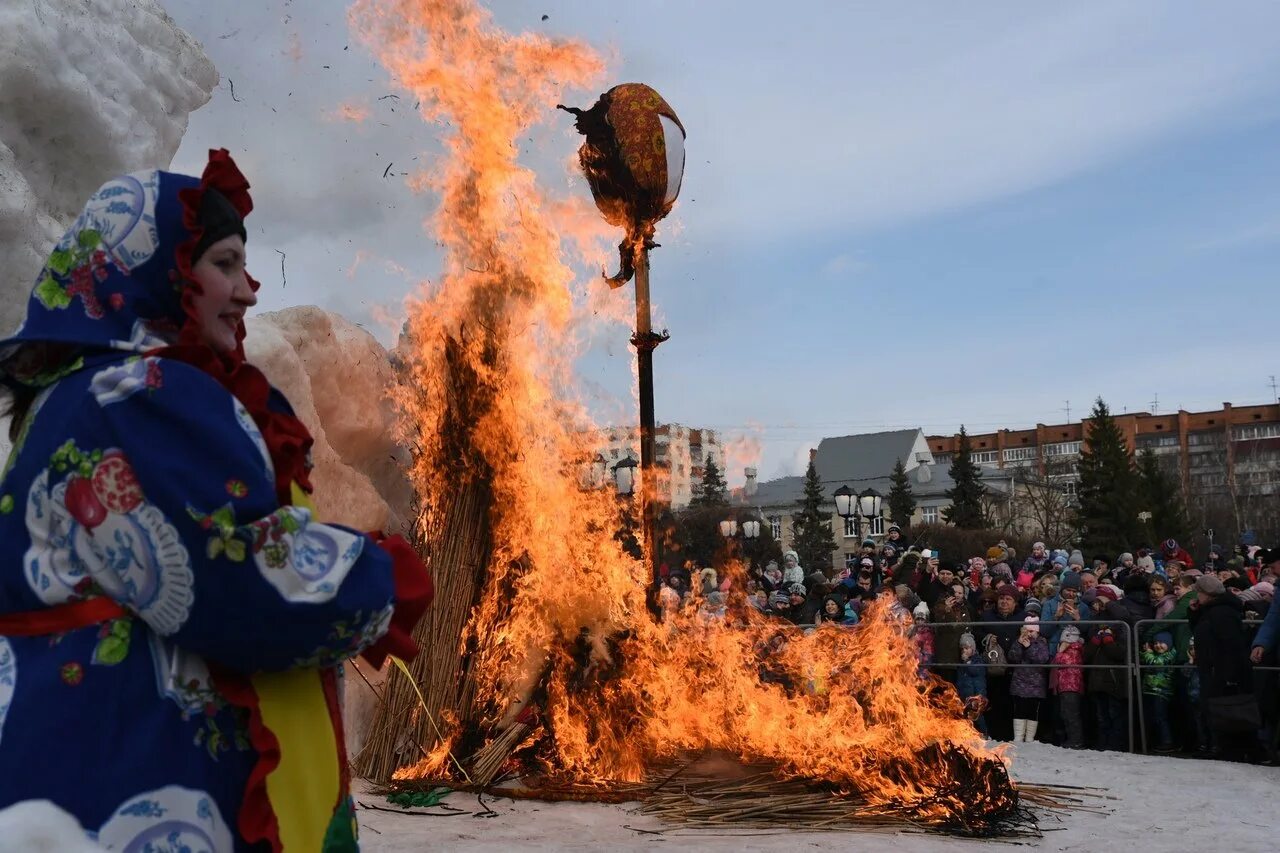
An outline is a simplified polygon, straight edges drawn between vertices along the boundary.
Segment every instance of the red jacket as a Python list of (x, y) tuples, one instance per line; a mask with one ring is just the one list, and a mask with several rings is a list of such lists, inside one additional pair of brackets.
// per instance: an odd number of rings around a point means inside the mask
[(1161, 554), (1165, 563), (1175, 560), (1183, 564), (1185, 568), (1189, 569), (1194, 567), (1194, 561), (1190, 554), (1184, 548), (1180, 547), (1173, 554), (1162, 549)]
[(1083, 642), (1074, 642), (1067, 645), (1065, 649), (1057, 652), (1052, 658), (1051, 663), (1065, 666), (1063, 668), (1051, 670), (1050, 681), (1050, 689), (1056, 693), (1063, 693), (1067, 692), (1084, 693), (1084, 676), (1083, 669), (1079, 667), (1083, 662)]

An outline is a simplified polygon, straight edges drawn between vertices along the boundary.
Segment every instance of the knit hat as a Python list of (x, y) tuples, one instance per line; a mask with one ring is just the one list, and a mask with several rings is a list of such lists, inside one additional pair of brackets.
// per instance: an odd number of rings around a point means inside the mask
[(1161, 631), (1154, 636), (1153, 641), (1157, 644), (1163, 644), (1167, 647), (1173, 647), (1173, 639), (1171, 633), (1165, 631)]
[(976, 650), (976, 641), (974, 635), (970, 632), (966, 631), (960, 636), (959, 644), (961, 649), (968, 648)]
[(1100, 584), (1095, 589), (1095, 594), (1096, 598), (1105, 598), (1111, 601), (1117, 601), (1124, 596), (1122, 591), (1118, 588), (1111, 584)]
[(1203, 575), (1196, 579), (1195, 587), (1197, 591), (1202, 592), (1208, 595), (1220, 595), (1225, 593), (1225, 588), (1223, 583), (1214, 575)]
[(1083, 567), (1084, 565), (1084, 559), (1080, 550), (1073, 550), (1068, 559), (1068, 565), (1072, 566)]
[(1063, 628), (1059, 638), (1060, 642), (1071, 643), (1080, 642), (1082, 638), (1079, 629), (1075, 626), (1068, 626)]
[(1027, 614), (1041, 614), (1043, 606), (1042, 602), (1034, 598), (1029, 598), (1026, 603), (1025, 607)]
[(1251, 588), (1254, 592), (1258, 593), (1263, 600), (1268, 601), (1272, 601), (1275, 593), (1275, 588), (1273, 584), (1269, 582), (1264, 581), (1256, 584)]
[(1033, 550), (1038, 549), (1042, 549), (1042, 550), (1046, 547), (1044, 542), (1036, 541), (1038, 542), (1033, 543)]
[(1010, 584), (1004, 584), (997, 588), (997, 597), (1003, 597), (1007, 596), (1018, 600), (1020, 595), (1016, 587)]
[(768, 599), (768, 606), (771, 608), (775, 608), (780, 606), (789, 607), (790, 605), (789, 597), (785, 594), (780, 592), (773, 592)]
[(1024, 627), (1031, 633), (1037, 635), (1039, 634), (1039, 617), (1034, 615), (1027, 615), (1024, 619)]
[(865, 539), (861, 543), (863, 547), (869, 546), (874, 548), (876, 544), (874, 539), (869, 537)]
[(806, 596), (806, 590), (803, 584), (799, 583), (792, 583), (787, 588), (788, 595), (795, 595)]
[(913, 617), (918, 621), (927, 621), (929, 617), (929, 607), (922, 601), (917, 604), (913, 610)]
[(1059, 552), (1052, 557), (1052, 564), (1061, 569), (1067, 568), (1068, 564), (1068, 557)]
[(1127, 560), (1133, 560), (1133, 554), (1129, 552), (1121, 553), (1117, 559), (1117, 564), (1123, 564)]
[(1145, 572), (1153, 572), (1155, 569), (1154, 559), (1149, 556), (1144, 556), (1139, 558), (1135, 562), (1135, 566), (1138, 571)]
[(1062, 579), (1061, 586), (1062, 589), (1072, 589), (1078, 591), (1082, 588), (1082, 583), (1080, 573), (1073, 571), (1068, 571)]

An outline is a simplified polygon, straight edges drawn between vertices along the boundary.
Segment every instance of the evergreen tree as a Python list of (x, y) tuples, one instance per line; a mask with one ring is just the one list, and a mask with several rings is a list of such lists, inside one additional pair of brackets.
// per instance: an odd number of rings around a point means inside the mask
[(810, 461), (805, 477), (803, 498), (798, 502), (801, 511), (792, 516), (793, 543), (801, 566), (808, 571), (822, 571), (829, 574), (832, 567), (831, 555), (837, 548), (828, 514), (823, 511), (824, 496), (814, 462)]
[(1141, 503), (1140, 511), (1148, 511), (1152, 515), (1148, 529), (1144, 531), (1148, 543), (1154, 543), (1169, 538), (1185, 541), (1190, 538), (1191, 529), (1179, 483), (1170, 473), (1160, 466), (1159, 459), (1150, 447), (1139, 453), (1136, 469)]
[(959, 444), (948, 473), (953, 481), (953, 487), (945, 492), (946, 497), (951, 501), (951, 505), (942, 511), (943, 520), (961, 529), (980, 529), (988, 526), (982, 502), (988, 491), (981, 481), (980, 469), (972, 460), (971, 445), (965, 428), (962, 424), (959, 436)]
[(1079, 463), (1078, 510), (1082, 539), (1087, 553), (1116, 554), (1132, 550), (1142, 537), (1142, 526), (1137, 514), (1142, 511), (1139, 481), (1126, 441), (1104, 401), (1098, 398), (1091, 414), (1090, 425)]
[(916, 503), (903, 462), (898, 459), (890, 476), (891, 486), (887, 498), (888, 507), (892, 521), (898, 524), (904, 531), (909, 526), (916, 507)]
[(708, 455), (706, 459), (701, 484), (691, 502), (691, 506), (704, 507), (722, 507), (728, 505), (728, 492), (727, 485), (713, 457)]

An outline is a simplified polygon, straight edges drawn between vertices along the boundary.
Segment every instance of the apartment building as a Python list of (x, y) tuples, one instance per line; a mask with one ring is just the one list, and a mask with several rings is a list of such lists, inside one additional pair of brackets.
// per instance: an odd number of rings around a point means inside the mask
[[(714, 459), (717, 467), (725, 475), (725, 450), (717, 431), (691, 427), (678, 424), (661, 424), (655, 430), (655, 453), (656, 483), (658, 499), (676, 510), (687, 506), (693, 498), (695, 487), (701, 485), (707, 459)], [(601, 431), (601, 453), (609, 466), (628, 456), (640, 461), (639, 431), (637, 427), (612, 427)]]
[[(1151, 449), (1163, 467), (1180, 485), (1196, 523), (1234, 532), (1267, 531), (1274, 527), (1280, 510), (1280, 405), (1234, 406), (1225, 402), (1220, 410), (1197, 412), (1182, 411), (1156, 415), (1144, 412), (1113, 415), (1133, 454)], [(969, 436), (973, 461), (984, 467), (1004, 470), (1031, 469), (1043, 478), (1060, 481), (1069, 494), (1078, 478), (1075, 468), (1091, 423), (1087, 418), (1080, 422), (1015, 430), (1006, 429)], [(929, 436), (927, 442), (939, 467), (949, 466), (959, 442), (959, 435)]]

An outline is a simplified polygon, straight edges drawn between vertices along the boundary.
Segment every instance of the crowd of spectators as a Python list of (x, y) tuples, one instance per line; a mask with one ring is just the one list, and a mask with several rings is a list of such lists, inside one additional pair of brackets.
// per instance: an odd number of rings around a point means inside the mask
[[(1240, 547), (1233, 553), (1214, 547), (1200, 564), (1172, 538), (1156, 548), (1086, 559), (1079, 550), (1050, 550), (1040, 542), (1021, 560), (1003, 541), (965, 560), (950, 559), (927, 548), (908, 547), (895, 526), (881, 543), (867, 538), (852, 566), (837, 572), (804, 570), (795, 551), (786, 552), (782, 563), (750, 567), (745, 582), (749, 603), (771, 618), (814, 629), (828, 623), (855, 630), (871, 602), (881, 598), (916, 643), (918, 668), (953, 684), (976, 728), (991, 738), (1008, 741), (1042, 741), (1067, 747), (1123, 750), (1141, 747), (1130, 739), (1130, 711), (1142, 711), (1148, 751), (1234, 758), (1276, 764), (1277, 718), (1277, 654), (1280, 643), (1280, 610), (1271, 607), (1280, 568), (1280, 550)], [(660, 599), (665, 608), (677, 607), (692, 592), (699, 602), (699, 619), (722, 619), (731, 585), (712, 568), (668, 571)]]

